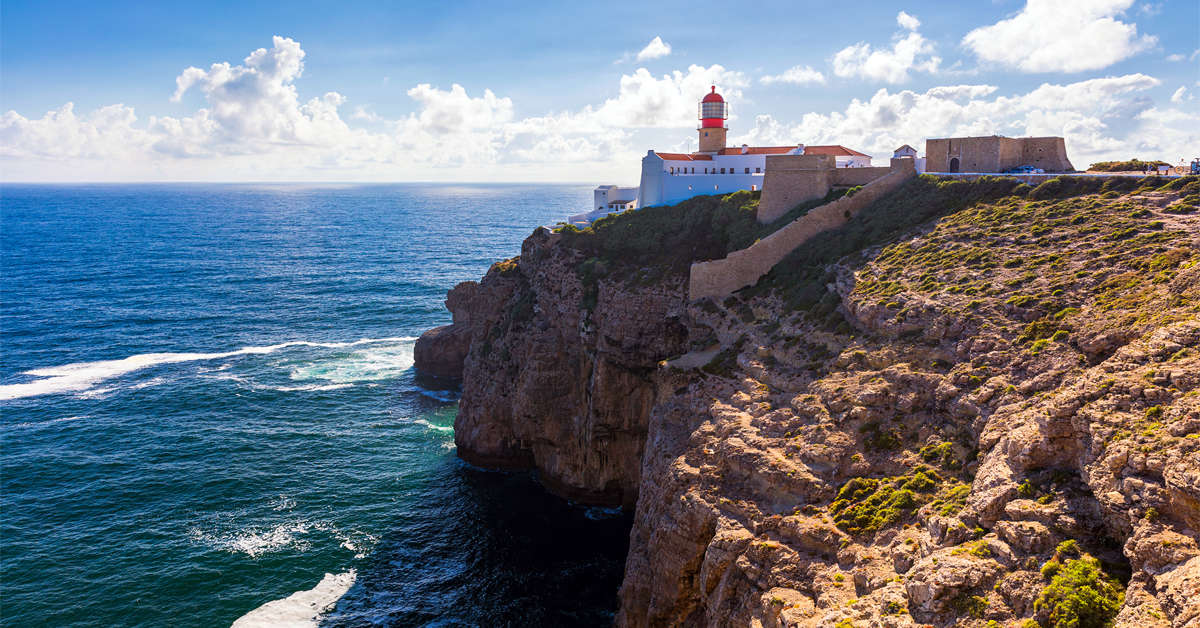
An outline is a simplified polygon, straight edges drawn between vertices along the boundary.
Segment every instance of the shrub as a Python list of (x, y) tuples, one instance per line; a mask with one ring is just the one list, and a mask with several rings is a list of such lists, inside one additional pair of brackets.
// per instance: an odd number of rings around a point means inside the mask
[(1080, 552), (1076, 541), (1072, 539), (1071, 540), (1067, 540), (1059, 544), (1056, 549), (1056, 552), (1063, 555), (1076, 555)]
[(1046, 349), (1049, 344), (1049, 340), (1044, 339), (1034, 342), (1030, 349), (1030, 353), (1033, 355), (1037, 355)]
[(1124, 600), (1124, 592), (1119, 583), (1101, 571), (1099, 561), (1086, 556), (1079, 559), (1070, 560), (1052, 575), (1052, 579), (1036, 600), (1034, 607), (1036, 612), (1049, 611), (1049, 628), (1108, 628), (1117, 614)]
[(989, 602), (986, 598), (978, 596), (971, 596), (964, 593), (951, 600), (951, 606), (960, 614), (964, 614), (977, 619), (981, 619), (989, 606)]
[(1036, 493), (1036, 489), (1028, 479), (1018, 486), (1018, 496), (1025, 499), (1032, 498)]
[(1093, 171), (1102, 172), (1144, 172), (1149, 167), (1168, 166), (1168, 162), (1158, 161), (1142, 161), (1135, 158), (1127, 161), (1120, 161), (1100, 162), (1092, 164), (1088, 169)]
[(1061, 342), (1066, 341), (1069, 336), (1069, 332), (1064, 330), (1060, 330), (1055, 332), (1051, 338), (1052, 341), (1057, 342)]

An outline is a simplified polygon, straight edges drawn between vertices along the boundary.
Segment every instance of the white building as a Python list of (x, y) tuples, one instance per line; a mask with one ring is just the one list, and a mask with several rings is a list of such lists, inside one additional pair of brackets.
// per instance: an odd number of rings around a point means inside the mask
[(766, 156), (783, 154), (834, 155), (838, 168), (871, 167), (871, 156), (840, 146), (810, 146), (756, 147), (726, 147), (728, 106), (714, 88), (698, 105), (698, 116), (700, 123), (698, 152), (687, 154), (649, 151), (643, 159), (640, 185), (635, 188), (623, 188), (612, 185), (599, 186), (595, 191), (594, 210), (569, 218), (572, 224), (585, 224), (610, 213), (656, 205), (671, 204), (699, 195), (712, 194), (726, 194), (740, 190), (761, 191), (766, 167)]
[(912, 147), (906, 144), (896, 149), (893, 155), (893, 159), (908, 158), (914, 159), (916, 170), (922, 174), (926, 172), (926, 158), (917, 158), (918, 151)]
[(834, 155), (838, 167), (868, 167), (872, 164), (869, 156), (842, 146), (811, 146), (753, 147), (744, 145), (739, 148), (723, 148), (710, 154), (700, 153), (685, 154), (650, 151), (642, 161), (642, 174), (638, 197), (638, 207), (675, 203), (701, 194), (725, 194), (740, 190), (761, 190), (768, 155), (794, 154), (817, 154)]

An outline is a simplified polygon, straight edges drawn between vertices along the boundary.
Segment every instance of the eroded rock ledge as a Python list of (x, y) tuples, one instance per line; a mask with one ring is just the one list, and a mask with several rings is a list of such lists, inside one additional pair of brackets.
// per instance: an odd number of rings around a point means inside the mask
[[(792, 280), (787, 260), (757, 287), (729, 300), (688, 302), (682, 278), (609, 281), (582, 258), (555, 235), (536, 233), (525, 241), (519, 258), (495, 265), (482, 280), (455, 287), (447, 304), (471, 334), (455, 440), (463, 460), (489, 468), (537, 468), (547, 489), (583, 503), (620, 506), (636, 512), (617, 626), (861, 626), (1051, 626), (1060, 618), (1046, 591), (1056, 572), (1091, 563), (1125, 593), (1115, 603), (1114, 626), (1200, 627), (1200, 225), (1181, 190), (1135, 189), (1028, 195), (1028, 190), (972, 201), (890, 241), (831, 262), (805, 283)], [(704, 367), (675, 357), (720, 348)]]

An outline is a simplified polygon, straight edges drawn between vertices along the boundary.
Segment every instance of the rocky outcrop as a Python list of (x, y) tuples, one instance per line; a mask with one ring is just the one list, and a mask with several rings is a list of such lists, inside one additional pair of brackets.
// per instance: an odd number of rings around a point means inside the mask
[(1112, 192), (1046, 202), (1017, 196), (979, 203), (825, 268), (820, 285), (758, 290), (720, 301), (688, 301), (681, 280), (613, 280), (583, 273), (581, 255), (539, 232), (525, 241), (520, 258), (498, 264), (451, 307), (472, 329), (455, 440), (464, 461), (493, 468), (537, 468), (548, 489), (582, 502), (624, 506), (636, 514), (616, 624), (621, 627), (766, 626), (1012, 626), (1032, 620), (1048, 627), (1052, 604), (1039, 600), (1055, 571), (1077, 559), (1125, 582), (1114, 626), (1200, 627), (1200, 281), (1200, 222), (1189, 217), (1178, 193), (1130, 196)]
[[(465, 359), (463, 396), (454, 430), (460, 458), (484, 468), (514, 469), (537, 468), (541, 482), (554, 492), (582, 503), (632, 508), (637, 501), (642, 458), (651, 411), (656, 401), (654, 377), (659, 360), (681, 353), (688, 331), (679, 320), (686, 307), (686, 296), (679, 280), (632, 288), (600, 280), (586, 288), (575, 270), (581, 261), (577, 253), (555, 245), (555, 238), (539, 232), (525, 241), (520, 258), (497, 264), (472, 291), (470, 297), (448, 301), (456, 318), (471, 322), (472, 346)], [(595, 300), (593, 307), (582, 307), (585, 297)]]
[(469, 351), (473, 330), (469, 325), (461, 323), (429, 329), (419, 337), (414, 346), (414, 355), (415, 367), (424, 373), (440, 377), (459, 379), (463, 377), (464, 361)]

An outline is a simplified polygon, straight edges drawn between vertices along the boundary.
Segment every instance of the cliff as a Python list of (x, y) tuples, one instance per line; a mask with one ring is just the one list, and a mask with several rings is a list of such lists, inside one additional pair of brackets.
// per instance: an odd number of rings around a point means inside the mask
[(1033, 189), (1005, 179), (947, 182), (926, 175), (878, 201), (843, 226), (796, 250), (754, 286), (722, 301), (687, 300), (686, 267), (753, 243), (753, 201), (733, 195), (604, 219), (583, 233), (533, 234), (517, 259), (499, 263), (478, 283), (462, 284), (451, 293), (456, 322), (470, 320), (462, 405), (454, 428), (461, 458), (490, 468), (536, 468), (548, 489), (585, 503), (620, 505), (636, 512), (617, 626), (1025, 626), (1200, 626), (1200, 227), (1196, 180), (1055, 180)]

